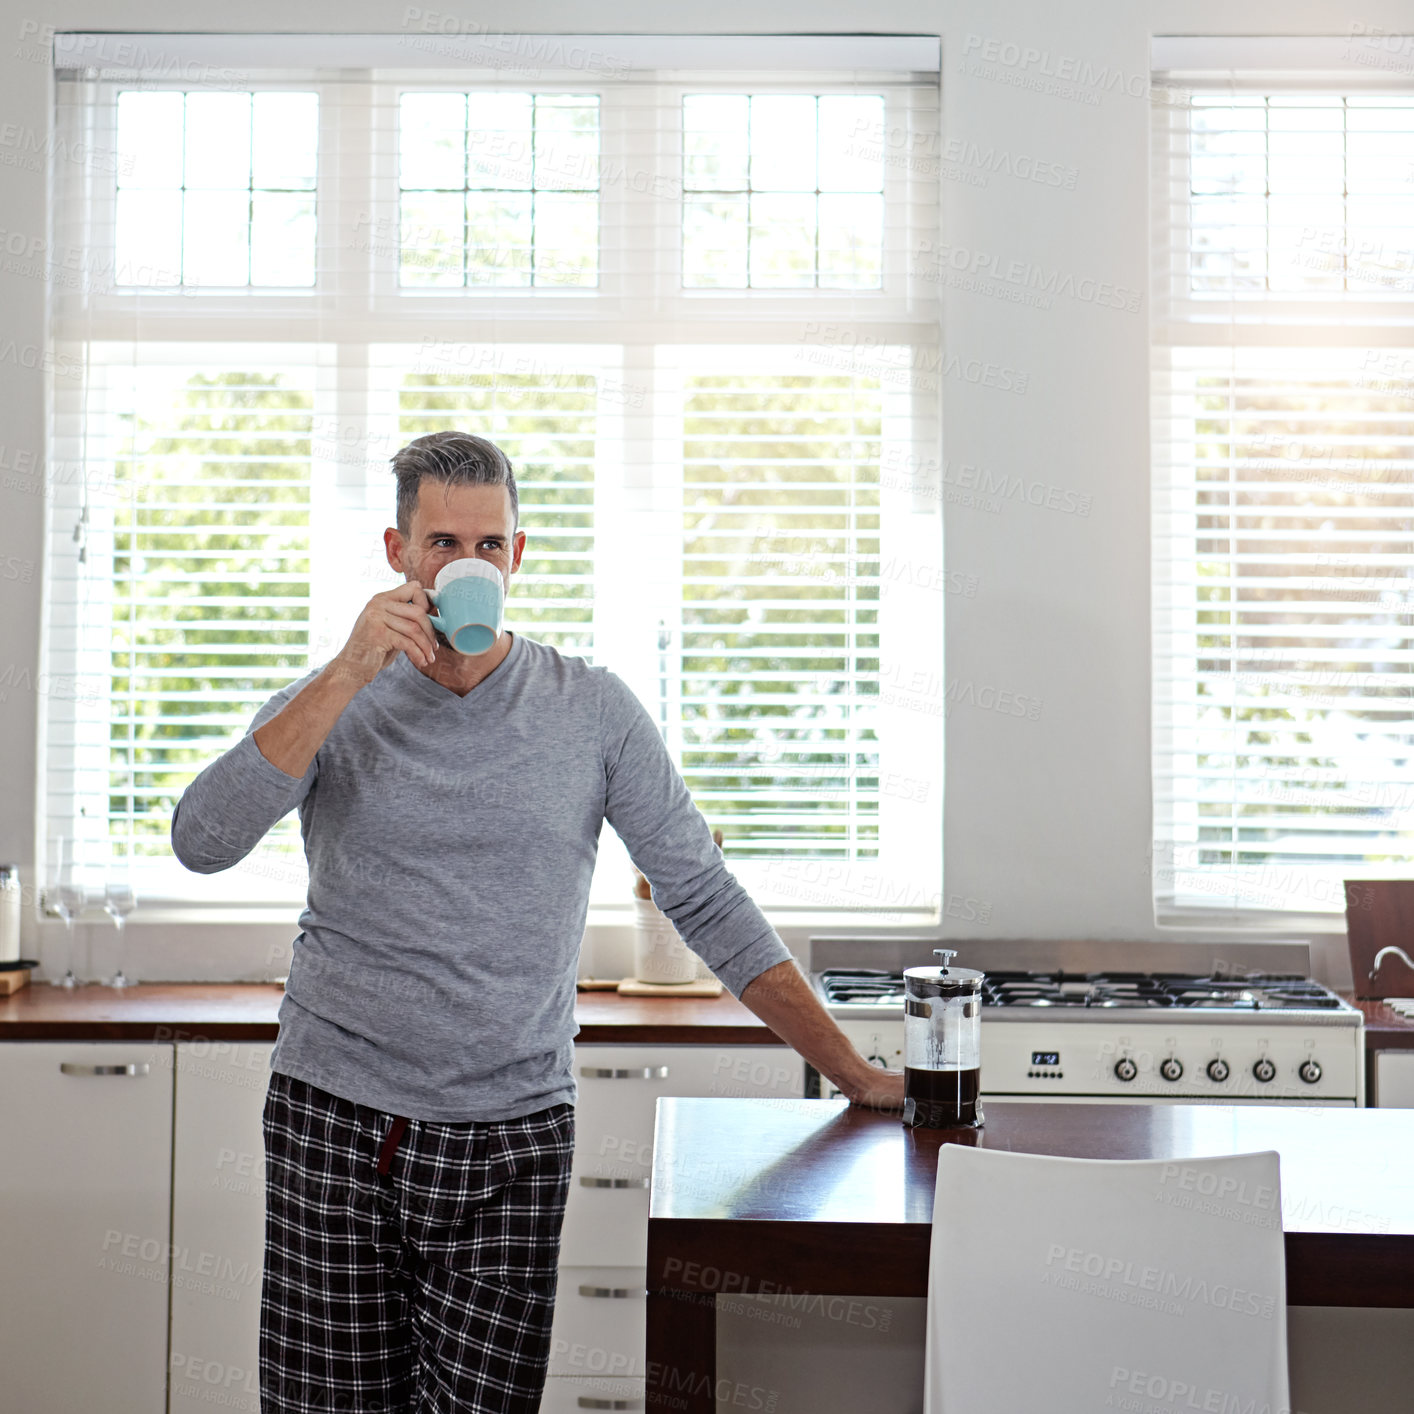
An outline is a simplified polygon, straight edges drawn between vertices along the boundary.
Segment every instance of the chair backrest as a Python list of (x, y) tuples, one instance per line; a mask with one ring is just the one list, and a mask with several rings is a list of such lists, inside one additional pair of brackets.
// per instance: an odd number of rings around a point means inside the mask
[(1278, 1155), (1274, 1152), (1166, 1161), (1110, 1161), (1052, 1157), (945, 1144), (940, 1147), (928, 1286), (925, 1414), (1091, 1414), (1103, 1410), (1166, 1414), (1284, 1414), (1288, 1409), (1285, 1276)]

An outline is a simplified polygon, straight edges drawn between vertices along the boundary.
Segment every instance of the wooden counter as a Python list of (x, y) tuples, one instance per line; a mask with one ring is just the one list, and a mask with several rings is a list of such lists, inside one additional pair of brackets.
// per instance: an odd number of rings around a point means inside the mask
[(1345, 1000), (1363, 1013), (1367, 1051), (1383, 1049), (1414, 1049), (1414, 1020), (1406, 1019), (1381, 1000), (1361, 1000), (1342, 993)]
[(1376, 1069), (1376, 1056), (1382, 1050), (1414, 1050), (1414, 1021), (1404, 1018), (1380, 1000), (1358, 1000), (1347, 994), (1342, 994), (1351, 1005), (1361, 1010), (1364, 1016), (1365, 1086), (1366, 1104), (1373, 1104), (1377, 1092)]
[[(119, 1040), (181, 1039), (192, 1035), (228, 1040), (275, 1040), (282, 986), (262, 983), (143, 983), (123, 993), (93, 983), (72, 991), (32, 982), (17, 993), (0, 998), (0, 1041), (44, 1039)], [(633, 998), (597, 991), (577, 993), (576, 1011), (581, 1041), (603, 1043), (683, 1043), (728, 1045), (783, 1044), (747, 1009), (725, 992), (720, 998)], [(1380, 1049), (1414, 1049), (1414, 1023), (1400, 1017), (1380, 1001), (1351, 1002), (1364, 1012), (1367, 1057)]]
[[(205, 1040), (274, 1041), (278, 1033), (277, 1012), (284, 993), (280, 984), (240, 983), (144, 983), (121, 992), (98, 984), (69, 990), (33, 983), (0, 1000), (0, 1040)], [(726, 993), (716, 998), (645, 998), (621, 996), (613, 992), (580, 992), (575, 1001), (580, 1043), (632, 1044), (784, 1045), (748, 1008)]]
[(1361, 1010), (1365, 1019), (1365, 1046), (1367, 1057), (1380, 1050), (1389, 1049), (1414, 1049), (1414, 1020), (1406, 1019), (1381, 1000), (1359, 1000), (1347, 997), (1351, 1005)]
[(987, 1102), (984, 1130), (906, 1131), (898, 1117), (852, 1107), (842, 1100), (661, 1099), (658, 1103), (648, 1245), (648, 1407), (709, 1414), (716, 1381), (714, 1296), (716, 1292), (925, 1297), (938, 1149), (943, 1142), (1084, 1158), (1178, 1159), (1275, 1149), (1280, 1153), (1289, 1305), (1414, 1307), (1414, 1111), (1271, 1106), (1038, 1104)]

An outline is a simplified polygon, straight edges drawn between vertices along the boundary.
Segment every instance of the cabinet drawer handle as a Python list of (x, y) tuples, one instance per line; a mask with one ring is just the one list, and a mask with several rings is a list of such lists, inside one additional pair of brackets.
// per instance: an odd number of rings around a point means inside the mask
[(662, 1079), (668, 1076), (670, 1068), (666, 1065), (636, 1068), (606, 1068), (585, 1066), (581, 1066), (581, 1075), (586, 1078), (601, 1079)]
[(117, 1076), (143, 1076), (149, 1074), (151, 1065), (147, 1062), (137, 1062), (125, 1064), (103, 1065), (60, 1062), (60, 1072), (67, 1075), (84, 1076), (112, 1075)]
[(626, 1299), (645, 1295), (645, 1288), (623, 1288), (600, 1286), (589, 1284), (581, 1284), (578, 1288), (579, 1295), (583, 1297), (611, 1299)]
[(639, 1410), (644, 1408), (644, 1401), (637, 1399), (614, 1399), (580, 1395), (577, 1401), (579, 1407), (589, 1409), (612, 1410)]
[(649, 1187), (649, 1178), (613, 1178), (587, 1177), (581, 1176), (579, 1180), (580, 1185), (589, 1188), (614, 1189), (645, 1189)]

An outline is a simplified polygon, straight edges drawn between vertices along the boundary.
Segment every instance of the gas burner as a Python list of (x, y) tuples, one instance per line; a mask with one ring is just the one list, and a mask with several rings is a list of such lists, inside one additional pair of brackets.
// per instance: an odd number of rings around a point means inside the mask
[(1003, 1007), (1038, 1007), (1071, 1006), (1149, 1010), (1176, 1008), (1234, 1011), (1275, 1010), (1298, 1008), (1339, 1009), (1340, 1001), (1319, 984), (1297, 976), (1228, 978), (1224, 977), (1193, 977), (1177, 974), (1102, 973), (1079, 976), (1065, 974), (989, 973), (986, 1004)]
[[(1322, 985), (1297, 975), (1264, 975), (1196, 977), (1178, 973), (1088, 973), (998, 971), (986, 974), (983, 985), (983, 1007), (1008, 1008), (1152, 1011), (1171, 1008), (1229, 1012), (1299, 1010), (1339, 1010), (1343, 1003)], [(903, 974), (884, 970), (837, 968), (820, 973), (820, 987), (827, 1004), (846, 1008), (902, 1004)]]
[(1170, 1005), (1171, 1001), (1157, 986), (1154, 978), (1137, 974), (1090, 974), (1082, 975), (1027, 973), (994, 973), (987, 976), (983, 1005), (1003, 1007), (1022, 1007), (1145, 1008)]
[(820, 974), (821, 985), (826, 1001), (831, 1004), (877, 1005), (903, 1001), (903, 974), (879, 970), (861, 969), (828, 969)]

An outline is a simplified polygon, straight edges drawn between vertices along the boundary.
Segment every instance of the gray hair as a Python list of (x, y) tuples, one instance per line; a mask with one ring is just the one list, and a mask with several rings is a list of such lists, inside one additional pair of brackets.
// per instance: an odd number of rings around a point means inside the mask
[(397, 527), (404, 536), (408, 535), (422, 482), (427, 479), (450, 485), (503, 485), (508, 489), (513, 517), (513, 528), (518, 528), (518, 493), (511, 462), (503, 451), (491, 441), (471, 434), (448, 430), (429, 434), (413, 440), (391, 458), (392, 469), (397, 481)]

